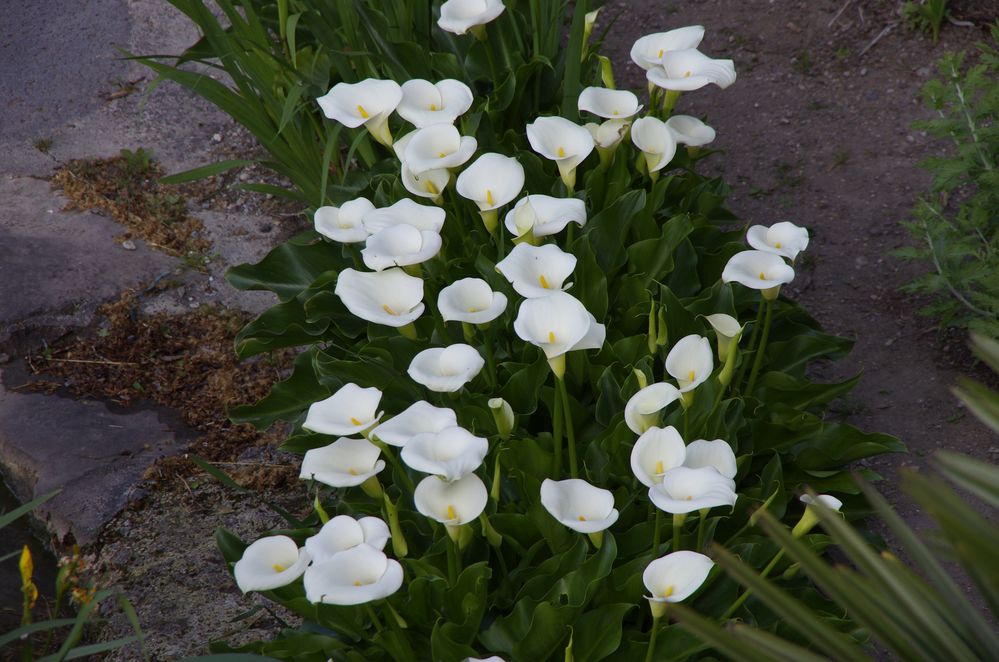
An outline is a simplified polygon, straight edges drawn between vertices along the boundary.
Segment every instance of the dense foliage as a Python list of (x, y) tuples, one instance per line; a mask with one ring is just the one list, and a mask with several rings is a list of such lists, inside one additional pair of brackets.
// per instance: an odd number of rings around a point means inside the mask
[[(244, 357), (284, 347), (304, 347), (290, 376), (259, 403), (231, 411), (233, 419), (265, 426), (284, 419), (295, 431), (282, 448), (300, 454), (312, 512), (250, 546), (221, 530), (218, 542), (242, 589), (258, 591), (303, 617), (301, 626), (239, 649), (293, 660), (462, 659), (489, 653), (508, 659), (687, 659), (706, 645), (660, 618), (665, 604), (683, 599), (709, 619), (741, 618), (795, 638), (774, 610), (748, 608), (737, 586), (698, 552), (718, 540), (755, 568), (773, 565), (782, 553), (751, 516), (762, 506), (776, 521), (796, 522), (799, 544), (820, 551), (829, 541), (803, 524), (815, 515), (795, 497), (806, 488), (843, 495), (849, 518), (861, 513), (862, 498), (843, 468), (857, 459), (903, 448), (897, 440), (826, 419), (827, 406), (857, 382), (817, 383), (807, 375), (810, 362), (843, 356), (851, 341), (825, 334), (803, 308), (778, 293), (808, 235), (790, 224), (750, 228), (747, 252), (740, 223), (725, 207), (726, 184), (695, 171), (715, 133), (695, 118), (672, 114), (684, 90), (735, 82), (731, 62), (707, 58), (695, 50), (703, 28), (677, 29), (649, 59), (633, 56), (654, 83), (644, 108), (615, 106), (591, 132), (576, 124), (581, 115), (602, 115), (603, 105), (586, 99), (614, 87), (609, 62), (599, 57), (586, 1), (510, 2), (486, 23), (446, 31), (439, 2), (218, 2), (232, 25), (224, 29), (198, 0), (172, 0), (199, 24), (206, 37), (179, 60), (221, 65), (233, 76), (234, 88), (173, 66), (145, 60), (162, 74), (205, 95), (254, 132), (315, 215), (316, 227), (276, 248), (258, 264), (233, 268), (228, 278), (237, 288), (271, 290), (280, 301), (239, 333), (236, 350)], [(388, 99), (401, 82), (451, 80), (470, 90), (469, 107), (449, 125), (421, 127)], [(787, 590), (824, 614), (829, 626), (861, 637), (804, 577), (788, 577)], [(487, 303), (450, 311), (448, 293), (467, 278), (483, 282)], [(665, 559), (695, 559), (700, 569), (653, 589)], [(343, 524), (359, 537), (349, 550), (331, 530)], [(652, 468), (643, 463), (642, 444), (654, 446)], [(361, 566), (378, 568), (374, 578), (351, 575)], [(336, 123), (317, 117), (318, 99)], [(570, 211), (547, 219), (546, 205)], [(669, 491), (686, 471), (687, 488)], [(327, 542), (339, 550), (320, 561)], [(421, 260), (402, 259), (431, 246)], [(489, 307), (491, 318), (467, 318)]]

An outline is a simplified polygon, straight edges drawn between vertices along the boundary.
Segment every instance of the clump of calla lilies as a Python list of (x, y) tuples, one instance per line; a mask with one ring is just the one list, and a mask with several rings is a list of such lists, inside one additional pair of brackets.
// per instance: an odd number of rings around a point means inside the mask
[[(623, 161), (638, 186), (654, 186), (676, 168), (678, 154), (693, 155), (716, 139), (715, 131), (700, 118), (672, 113), (681, 95), (712, 84), (723, 89), (736, 82), (734, 63), (699, 51), (705, 28), (692, 26), (644, 36), (631, 49), (631, 60), (647, 72), (645, 97), (609, 85), (584, 87), (576, 99), (580, 123), (558, 115), (538, 117), (523, 127), (522, 142), (557, 178), (558, 191), (537, 188), (517, 151), (492, 142), (486, 149), (463, 118), (477, 103), (477, 94), (457, 79), (339, 82), (317, 101), (328, 120), (366, 133), (383, 148), (406, 195), (385, 204), (360, 196), (314, 211), (314, 232), (352, 256), (355, 266), (340, 271), (330, 289), (340, 305), (380, 335), (395, 334), (413, 347), (408, 365), (396, 365), (396, 378), (421, 396), (398, 408), (383, 404), (384, 391), (356, 376), (307, 408), (300, 430), (324, 442), (305, 451), (299, 476), (307, 486), (373, 504), (369, 511), (332, 516), (317, 507), (322, 526), (299, 542), (285, 534), (261, 538), (247, 547), (233, 569), (240, 590), (266, 592), (301, 582), (308, 603), (382, 609), (387, 623), (406, 627), (388, 601), (418, 576), (402, 560), (417, 547), (398, 513), (416, 510), (437, 549), (447, 556), (447, 581), (453, 586), (477, 535), (490, 547), (528, 554), (513, 537), (499, 533), (492, 519), (523, 502), (506, 486), (501, 453), (526, 435), (552, 443), (548, 474), (529, 497), (549, 526), (581, 539), (593, 557), (607, 552), (626, 509), (646, 509), (651, 532), (645, 541), (645, 563), (632, 566), (644, 585), (649, 618), (647, 659), (652, 659), (670, 604), (691, 599), (712, 581), (714, 564), (707, 552), (716, 518), (731, 517), (746, 496), (739, 489), (745, 466), (734, 439), (716, 438), (687, 420), (697, 406), (714, 413), (725, 395), (753, 394), (760, 377), (780, 289), (794, 280), (794, 262), (808, 246), (808, 231), (790, 222), (748, 226), (744, 250), (735, 250), (711, 277), (739, 297), (758, 297), (757, 317), (737, 318), (729, 308), (699, 316), (700, 332), (673, 338), (655, 304), (650, 314), (647, 369), (635, 369), (636, 389), (613, 413), (630, 432), (630, 474), (601, 485), (582, 446), (568, 389), (597, 389), (591, 374), (572, 372), (588, 355), (608, 351), (608, 320), (598, 318), (577, 293), (590, 268), (570, 247), (593, 216), (582, 173)], [(500, 397), (494, 346), (500, 336), (547, 363), (553, 416), (541, 419)], [(458, 39), (488, 40), (485, 26), (505, 12), (500, 0), (449, 0), (441, 6), (437, 25)], [(446, 280), (450, 233), (480, 232), (494, 257), (490, 279), (468, 274)], [(804, 514), (793, 535), (802, 537), (819, 522), (804, 496)], [(470, 410), (472, 390), (488, 393), (488, 409)], [(420, 331), (417, 321), (432, 318), (434, 333)], [(523, 429), (527, 420), (546, 422), (543, 429)], [(823, 503), (839, 508), (839, 500), (823, 494)]]

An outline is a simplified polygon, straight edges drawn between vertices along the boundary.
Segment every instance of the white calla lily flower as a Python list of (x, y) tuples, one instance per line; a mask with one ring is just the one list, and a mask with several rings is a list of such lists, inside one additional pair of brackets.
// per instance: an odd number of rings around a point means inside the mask
[(488, 500), (488, 492), (482, 480), (475, 473), (470, 473), (455, 481), (449, 482), (442, 480), (436, 476), (427, 476), (416, 486), (413, 497), (416, 508), (423, 515), (451, 527), (460, 526), (476, 519), (484, 510)]
[(702, 41), (705, 31), (703, 26), (695, 25), (643, 36), (634, 42), (630, 52), (630, 57), (634, 63), (646, 70), (661, 66), (663, 57), (667, 52), (697, 48)]
[(737, 473), (737, 466), (736, 457), (729, 443), (723, 439), (708, 440), (698, 439), (687, 445), (683, 466), (694, 469), (705, 467), (712, 467), (725, 478), (734, 479)]
[(716, 136), (715, 130), (696, 117), (685, 115), (672, 115), (665, 123), (666, 127), (672, 132), (677, 143), (693, 147), (699, 147), (713, 142)]
[(755, 250), (746, 250), (735, 254), (729, 260), (723, 270), (722, 275), (723, 282), (737, 282), (749, 288), (763, 291), (763, 295), (769, 299), (776, 298), (780, 286), (793, 280), (795, 273), (793, 268), (786, 263), (782, 257), (774, 253)]
[(422, 128), (435, 124), (453, 124), (455, 120), (469, 109), (473, 101), (473, 95), (469, 87), (460, 81), (452, 79), (445, 79), (435, 83), (420, 79), (405, 81), (401, 86), (402, 98), (396, 110), (400, 116), (418, 128)]
[(721, 506), (734, 506), (737, 499), (734, 481), (723, 476), (712, 467), (704, 467), (696, 469), (680, 466), (664, 472), (662, 482), (650, 487), (649, 497), (653, 504), (661, 510), (676, 515)]
[(690, 91), (699, 89), (709, 84), (714, 84), (723, 89), (734, 83), (736, 79), (736, 74), (733, 61), (729, 59), (713, 59), (694, 48), (665, 52), (660, 66), (649, 69), (646, 74), (648, 81), (660, 88), (673, 91)]
[(535, 246), (525, 243), (520, 243), (502, 260), (496, 264), (496, 268), (511, 284), (516, 292), (526, 298), (546, 297), (555, 292), (563, 291), (572, 285), (564, 283), (575, 268), (577, 260), (575, 256), (562, 250), (556, 244), (547, 244), (540, 246)]
[(363, 215), (363, 223), (365, 228), (371, 235), (387, 228), (400, 225), (408, 225), (422, 231), (432, 231), (439, 234), (443, 227), (446, 215), (445, 211), (439, 207), (419, 204), (408, 198), (403, 198), (389, 206), (372, 210)]
[(667, 166), (676, 153), (677, 143), (674, 133), (659, 119), (650, 116), (641, 118), (635, 121), (631, 129), (631, 138), (633, 143), (643, 154), (650, 174), (655, 173)]
[(538, 117), (526, 127), (527, 138), (533, 150), (542, 156), (556, 162), (562, 179), (568, 189), (573, 190), (575, 183), (577, 166), (588, 156), (595, 146), (594, 139), (586, 128), (559, 116)]
[(471, 324), (484, 324), (495, 319), (505, 311), (508, 302), (505, 294), (493, 291), (487, 282), (479, 278), (463, 278), (441, 289), (438, 299), (438, 308), (443, 321), (458, 321)]
[(416, 174), (411, 171), (404, 161), (401, 166), (401, 179), (407, 191), (419, 197), (426, 198), (439, 201), (443, 192), (451, 181), (451, 172), (446, 169), (435, 169)]
[(488, 442), (485, 438), (476, 436), (461, 427), (454, 426), (435, 433), (431, 432), (416, 435), (402, 449), (401, 458), (405, 464), (414, 470), (435, 475), (448, 482), (452, 482), (474, 472), (482, 463), (488, 451)]
[(334, 292), (339, 297), (350, 312), (358, 317), (367, 321), (397, 328), (411, 323), (423, 313), (425, 307), (422, 302), (423, 292), (423, 280), (407, 274), (400, 268), (393, 268), (378, 272), (368, 273), (346, 268), (339, 274)]
[(387, 146), (392, 145), (392, 138), (387, 125), (388, 116), (396, 109), (402, 98), (402, 88), (394, 81), (368, 78), (357, 83), (337, 83), (328, 93), (317, 100), (325, 116), (353, 129), (364, 125), (375, 139)]
[(382, 394), (378, 388), (372, 387), (364, 388), (352, 383), (347, 383), (328, 398), (311, 404), (302, 427), (308, 431), (331, 435), (347, 435), (358, 434), (376, 424), (381, 415), (377, 410)]
[(477, 158), (471, 165), (458, 175), (456, 183), (456, 190), (461, 196), (474, 202), (481, 212), (494, 210), (510, 202), (518, 196), (523, 188), (525, 176), (523, 166), (514, 158), (495, 153), (486, 153)]
[(363, 543), (350, 549), (341, 552), (326, 561), (314, 564), (306, 570), (304, 580), (306, 597), (310, 602), (337, 605), (358, 605), (385, 598), (396, 592), (402, 586), (404, 575), (402, 567), (397, 560), (390, 559), (380, 550)]
[(437, 232), (430, 230), (420, 230), (408, 224), (400, 224), (382, 229), (368, 237), (365, 248), (360, 251), (365, 265), (375, 271), (382, 271), (389, 268), (419, 264), (432, 258), (438, 254), (442, 245), (442, 238)]
[(603, 150), (602, 154), (609, 150), (613, 150), (621, 141), (628, 130), (631, 124), (629, 120), (607, 120), (599, 124), (595, 123), (587, 123), (584, 126), (590, 133), (598, 150)]
[(330, 559), (337, 554), (362, 544), (366, 544), (378, 550), (383, 549), (391, 535), (388, 525), (378, 517), (365, 517), (357, 519), (347, 515), (338, 515), (326, 522), (316, 534), (306, 539), (305, 548), (314, 563), (321, 563)]
[(381, 450), (366, 439), (355, 439), (342, 437), (328, 446), (308, 450), (303, 457), (300, 473), (300, 479), (314, 480), (333, 487), (351, 487), (360, 485), (384, 469), (386, 463), (379, 458)]
[(363, 222), (364, 217), (376, 209), (374, 205), (368, 199), (361, 197), (344, 203), (340, 207), (330, 206), (322, 206), (314, 213), (314, 227), (318, 233), (330, 239), (343, 243), (357, 243), (365, 241), (370, 233)]
[(546, 297), (526, 299), (521, 305), (514, 323), (514, 330), (521, 339), (537, 346), (543, 351), (549, 360), (563, 355), (569, 351), (585, 349), (599, 349), (605, 340), (606, 330), (585, 308), (582, 303), (570, 295), (563, 292), (556, 292)]
[(754, 249), (779, 255), (794, 261), (798, 254), (807, 248), (809, 241), (808, 230), (789, 222), (779, 222), (768, 227), (760, 225), (751, 226), (748, 230), (746, 236), (747, 242)]
[(632, 396), (626, 404), (624, 415), (626, 423), (633, 432), (640, 435), (659, 423), (659, 412), (681, 397), (680, 391), (672, 384), (661, 382), (644, 387)]
[(683, 550), (670, 553), (651, 562), (643, 573), (643, 583), (651, 595), (647, 597), (655, 617), (660, 617), (665, 609), (665, 603), (681, 602), (698, 590), (707, 578), (715, 564), (710, 558), (697, 552)]
[(619, 515), (618, 510), (614, 508), (614, 496), (609, 490), (596, 487), (581, 479), (569, 479), (557, 481), (545, 478), (540, 487), (540, 497), (542, 505), (555, 519), (565, 526), (581, 533), (591, 534), (605, 530), (617, 521)]
[(504, 223), (507, 229), (516, 237), (521, 237), (532, 233), (534, 237), (549, 236), (561, 231), (571, 222), (583, 227), (587, 219), (584, 201), (577, 198), (560, 198), (538, 194), (524, 196), (505, 216)]
[(454, 392), (459, 390), (480, 372), (486, 362), (474, 347), (460, 342), (443, 348), (431, 348), (421, 351), (412, 359), (407, 372), (412, 379), (432, 391), (439, 392)]
[(730, 348), (733, 342), (737, 343), (745, 327), (739, 323), (737, 319), (727, 314), (717, 313), (705, 317), (716, 333), (717, 349), (720, 362), (726, 362)]
[(440, 408), (421, 400), (411, 405), (406, 409), (375, 428), (370, 432), (370, 436), (384, 443), (398, 447), (403, 447), (416, 435), (426, 432), (438, 432), (446, 428), (456, 426), (457, 420), (455, 412), (449, 408)]
[(267, 591), (287, 585), (298, 579), (305, 571), (311, 560), (309, 553), (298, 547), (294, 540), (286, 536), (280, 535), (262, 538), (249, 545), (244, 551), (241, 559), (234, 564), (233, 571), (236, 583), (243, 593), (254, 591)]
[(631, 467), (634, 474), (641, 483), (649, 487), (659, 483), (666, 471), (683, 465), (686, 455), (686, 448), (683, 440), (678, 431), (672, 425), (665, 428), (651, 427), (640, 435), (633, 448), (631, 455)]
[(814, 505), (818, 503), (839, 513), (842, 506), (842, 501), (837, 498), (827, 494), (820, 494), (813, 497), (809, 494), (804, 494), (799, 497), (800, 501), (805, 504), (805, 510), (800, 520), (794, 527), (792, 531), (792, 536), (799, 538), (805, 535), (820, 522), (819, 515), (815, 512)]
[(468, 136), (461, 136), (457, 128), (450, 124), (434, 124), (415, 131), (407, 136), (409, 138), (402, 159), (412, 173), (418, 175), (428, 171), (455, 168), (467, 162), (478, 148), (476, 138)]
[(586, 111), (605, 119), (624, 119), (632, 117), (643, 108), (635, 94), (626, 90), (619, 90), (597, 87), (587, 87), (580, 93), (577, 104), (579, 111)]
[(707, 338), (696, 334), (691, 334), (679, 340), (671, 349), (666, 358), (665, 364), (666, 372), (676, 379), (681, 393), (686, 393), (694, 389), (709, 378), (713, 369), (713, 354), (710, 342)]
[(501, 0), (448, 0), (441, 5), (438, 26), (443, 30), (455, 34), (461, 35), (478, 26), (484, 25), (498, 17), (506, 8)]

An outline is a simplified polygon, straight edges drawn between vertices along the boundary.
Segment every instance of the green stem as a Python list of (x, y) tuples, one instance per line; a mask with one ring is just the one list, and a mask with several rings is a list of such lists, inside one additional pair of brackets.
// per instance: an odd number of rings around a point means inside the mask
[(381, 622), (376, 613), (369, 602), (364, 604), (367, 613), (372, 622), (375, 627), (376, 631), (380, 632), (383, 630), (383, 626)]
[(495, 332), (493, 323), (484, 335), (484, 348), (486, 356), (487, 372), (487, 379), (492, 389), (495, 390), (498, 384), (493, 344)]
[(689, 407), (683, 407), (683, 439), (689, 442)]
[(659, 619), (654, 617), (651, 628), (651, 634), (645, 658), (645, 662), (652, 662), (654, 658), (655, 646), (659, 630)]
[[(731, 617), (735, 612), (748, 598), (753, 593), (751, 589), (747, 589), (731, 606), (721, 618), (724, 621)], [(760, 579), (765, 579), (782, 558), (785, 550), (782, 547), (775, 555), (769, 563), (760, 574)]]
[(553, 459), (553, 480), (561, 480), (562, 458), (562, 436), (563, 424), (562, 401), (557, 384), (561, 381), (556, 377), (556, 386), (553, 396), (553, 448), (554, 452)]
[(658, 556), (661, 542), (662, 516), (662, 512), (659, 508), (655, 508), (656, 512), (655, 517), (654, 532), (652, 550), (652, 554), (654, 558)]
[(393, 466), (398, 469), (399, 473), (402, 477), (405, 486), (409, 494), (413, 493), (415, 489), (414, 485), (406, 470), (406, 468), (399, 460), (388, 444), (381, 442), (380, 447), (381, 451)]
[(699, 514), (699, 518), (697, 534), (697, 551), (703, 550), (705, 529), (707, 514), (708, 514), (707, 510), (702, 510)]
[(569, 456), (570, 474), (572, 478), (579, 478), (579, 473), (574, 428), (569, 399), (564, 379), (556, 379), (558, 390), (562, 400), (562, 407), (565, 420), (565, 427), (568, 440), (568, 450)]
[(766, 314), (762, 334), (755, 358), (745, 394), (751, 396), (760, 370), (762, 365), (769, 334), (772, 318), (773, 302), (767, 299), (766, 304)]
[(748, 356), (754, 351), (759, 333), (765, 305), (765, 299), (761, 296), (752, 332), (747, 348), (747, 352), (744, 356), (743, 363), (739, 366), (739, 370), (735, 378), (732, 382), (732, 387), (737, 387), (741, 385), (748, 365)]
[(448, 578), (449, 586), (454, 586), (457, 580), (458, 575), (457, 542), (448, 535), (447, 550)]
[(673, 514), (672, 521), (673, 528), (672, 539), (672, 546), (670, 551), (673, 552), (680, 550), (682, 528), (686, 518), (686, 514)]

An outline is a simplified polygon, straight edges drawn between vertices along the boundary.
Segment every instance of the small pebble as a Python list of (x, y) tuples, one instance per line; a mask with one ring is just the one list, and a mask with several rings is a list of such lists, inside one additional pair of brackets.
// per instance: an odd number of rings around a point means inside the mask
[(127, 250), (132, 251), (136, 250), (136, 244), (131, 240), (124, 240), (121, 245), (123, 249)]

